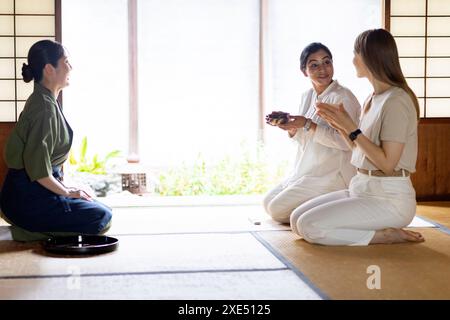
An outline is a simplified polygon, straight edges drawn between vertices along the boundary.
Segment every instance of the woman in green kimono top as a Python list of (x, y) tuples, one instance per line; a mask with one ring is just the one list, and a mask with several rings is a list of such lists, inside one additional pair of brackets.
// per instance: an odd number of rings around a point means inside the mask
[(72, 142), (73, 132), (63, 114), (62, 109), (57, 100), (60, 91), (69, 84), (69, 75), (72, 68), (61, 44), (53, 41), (45, 40), (35, 43), (30, 49), (28, 55), (28, 64), (23, 64), (22, 73), (24, 82), (34, 81), (34, 91), (28, 99), (16, 125), (6, 144), (5, 151), (5, 160), (9, 169), (3, 185), (0, 200), (1, 209), (6, 220), (12, 224), (11, 231), (13, 240), (24, 241), (42, 240), (52, 236), (79, 234), (97, 234), (105, 232), (109, 227), (112, 215), (110, 208), (93, 199), (84, 190), (67, 187), (63, 184), (61, 166), (67, 159)]

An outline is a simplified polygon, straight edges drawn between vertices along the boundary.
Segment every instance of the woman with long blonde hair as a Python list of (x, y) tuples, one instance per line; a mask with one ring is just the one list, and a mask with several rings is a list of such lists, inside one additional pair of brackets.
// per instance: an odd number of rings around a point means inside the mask
[(417, 158), (417, 127), (419, 116), (419, 106), (416, 96), (407, 84), (400, 66), (397, 48), (393, 36), (385, 29), (373, 29), (361, 33), (355, 41), (353, 62), (358, 76), (367, 78), (373, 87), (373, 92), (366, 101), (359, 124), (354, 122), (341, 105), (337, 106), (323, 103), (317, 104), (318, 114), (339, 132), (353, 150), (351, 162), (357, 169), (357, 175), (352, 178), (348, 189), (327, 194), (308, 201), (294, 211), (291, 217), (291, 226), (294, 232), (300, 235), (308, 242), (326, 245), (364, 245), (382, 243), (417, 242), (425, 241), (420, 233), (402, 229), (414, 219), (416, 211), (415, 191), (410, 180), (410, 174), (414, 172)]

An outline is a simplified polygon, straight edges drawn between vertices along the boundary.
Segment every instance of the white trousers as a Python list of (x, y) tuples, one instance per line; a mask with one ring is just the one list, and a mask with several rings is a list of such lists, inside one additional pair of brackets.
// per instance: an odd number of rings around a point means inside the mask
[(286, 180), (267, 193), (263, 200), (263, 204), (266, 211), (274, 220), (283, 223), (290, 223), (290, 217), (294, 209), (309, 200), (319, 196), (325, 194), (338, 190), (346, 189), (347, 187), (343, 178), (339, 175), (332, 177), (302, 177), (295, 181)]
[(338, 245), (363, 246), (369, 244), (376, 231), (388, 228), (402, 228), (407, 226), (414, 218), (416, 211), (415, 191), (409, 177), (376, 177), (363, 174), (358, 172), (352, 179), (348, 190), (334, 192), (318, 197), (307, 202), (295, 209), (291, 216), (291, 227), (293, 231), (309, 242), (325, 245)]

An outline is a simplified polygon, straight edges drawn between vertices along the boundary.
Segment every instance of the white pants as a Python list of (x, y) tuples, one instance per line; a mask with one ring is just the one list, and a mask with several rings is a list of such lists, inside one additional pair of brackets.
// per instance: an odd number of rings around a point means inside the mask
[(267, 193), (263, 201), (263, 204), (266, 211), (274, 220), (283, 223), (290, 223), (290, 217), (294, 209), (309, 200), (319, 196), (325, 194), (338, 190), (346, 189), (347, 187), (344, 180), (340, 175), (332, 177), (302, 177), (295, 181), (289, 181), (289, 179), (285, 181)]
[(291, 215), (291, 227), (293, 231), (309, 242), (325, 245), (338, 245), (363, 246), (369, 244), (376, 231), (391, 227), (396, 228), (406, 227), (414, 218), (416, 211), (415, 191), (409, 177), (376, 177), (358, 173), (350, 182), (349, 189), (330, 193), (311, 200), (298, 207)]

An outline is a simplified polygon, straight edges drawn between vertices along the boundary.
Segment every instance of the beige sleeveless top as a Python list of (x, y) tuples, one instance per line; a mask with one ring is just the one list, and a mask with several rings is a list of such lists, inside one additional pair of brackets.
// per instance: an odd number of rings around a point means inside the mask
[[(417, 116), (413, 101), (406, 91), (397, 87), (393, 87), (380, 94), (372, 96), (370, 109), (366, 112), (362, 112), (359, 126), (364, 135), (377, 145), (380, 146), (382, 141), (398, 142), (405, 144), (403, 152), (395, 170), (405, 169), (411, 172), (415, 172), (415, 168), (417, 157), (418, 144), (417, 131)], [(360, 148), (356, 147), (353, 151), (352, 156), (351, 163), (358, 168), (369, 170), (378, 170), (378, 168), (368, 159)]]

